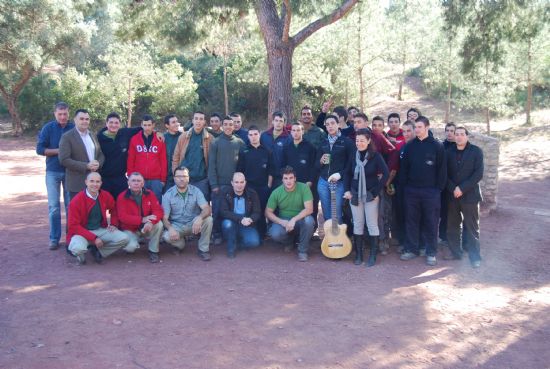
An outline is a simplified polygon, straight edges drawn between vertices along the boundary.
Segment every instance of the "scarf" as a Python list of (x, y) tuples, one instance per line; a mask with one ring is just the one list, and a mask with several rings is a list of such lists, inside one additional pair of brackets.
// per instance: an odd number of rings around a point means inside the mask
[(334, 144), (337, 140), (340, 137), (341, 133), (339, 130), (336, 136), (334, 136), (328, 135), (328, 139), (331, 151)]
[(368, 152), (365, 153), (364, 161), (360, 159), (360, 151), (357, 149), (355, 157), (355, 164), (356, 162), (354, 173), (354, 179), (358, 181), (358, 202), (366, 202), (368, 201), (367, 197), (367, 193), (365, 173), (364, 169), (368, 161)]

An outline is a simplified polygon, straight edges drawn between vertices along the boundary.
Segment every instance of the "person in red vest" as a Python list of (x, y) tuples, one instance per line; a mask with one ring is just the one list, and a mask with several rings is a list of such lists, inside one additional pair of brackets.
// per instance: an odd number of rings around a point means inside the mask
[(153, 192), (144, 188), (144, 178), (139, 172), (132, 172), (128, 178), (128, 189), (120, 194), (117, 199), (117, 212), (121, 229), (129, 238), (129, 243), (125, 250), (130, 253), (132, 253), (139, 248), (139, 237), (145, 237), (149, 238), (148, 249), (151, 263), (159, 263), (159, 243), (163, 228), (162, 220), (163, 214), (163, 210), (159, 202)]
[(102, 182), (100, 173), (90, 171), (85, 180), (86, 188), (82, 191), (78, 192), (71, 201), (69, 206), (67, 239), (68, 249), (77, 259), (79, 265), (86, 264), (86, 254), (89, 249), (96, 262), (101, 263), (103, 258), (122, 248), (126, 247), (129, 241), (128, 236), (117, 229), (118, 219), (114, 199), (110, 193), (100, 189)]
[(162, 190), (166, 182), (167, 172), (166, 145), (154, 134), (155, 122), (152, 116), (148, 115), (144, 115), (141, 126), (143, 130), (132, 137), (129, 145), (128, 152), (127, 173), (138, 172), (142, 174), (145, 180), (145, 187), (153, 192), (159, 201), (162, 201)]

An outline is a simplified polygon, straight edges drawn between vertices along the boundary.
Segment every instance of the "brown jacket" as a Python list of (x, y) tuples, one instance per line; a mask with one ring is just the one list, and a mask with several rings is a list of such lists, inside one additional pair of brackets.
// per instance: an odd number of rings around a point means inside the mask
[[(61, 165), (65, 167), (65, 177), (67, 190), (71, 192), (77, 192), (82, 191), (85, 187), (85, 179), (89, 171), (87, 167), (89, 161), (85, 146), (79, 133), (75, 127), (67, 132), (61, 137), (59, 145), (59, 152), (58, 157)], [(101, 168), (104, 162), (104, 156), (102, 152), (98, 141), (95, 134), (90, 131), (89, 133), (95, 145), (95, 153), (94, 157), (99, 163)]]
[[(193, 131), (193, 128), (190, 128), (189, 130), (181, 134), (177, 141), (176, 145), (172, 159), (172, 172), (177, 168), (184, 159)], [(208, 157), (209, 147), (213, 137), (207, 130), (206, 128), (203, 128), (202, 139), (203, 152), (206, 165), (208, 165)]]

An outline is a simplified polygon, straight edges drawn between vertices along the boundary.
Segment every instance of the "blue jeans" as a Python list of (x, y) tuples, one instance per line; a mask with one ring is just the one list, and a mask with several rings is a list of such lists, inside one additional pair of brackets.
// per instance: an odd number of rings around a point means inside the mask
[(285, 243), (294, 242), (294, 236), (298, 235), (298, 253), (307, 253), (309, 247), (309, 243), (312, 236), (314, 232), (315, 227), (315, 223), (312, 216), (308, 216), (296, 222), (294, 230), (288, 234), (285, 228), (278, 224), (273, 223), (269, 229), (269, 233), (273, 240), (279, 243)]
[[(319, 178), (317, 185), (317, 189), (323, 213), (323, 216), (325, 220), (331, 219), (331, 195), (329, 186), (329, 182), (323, 178)], [(339, 224), (343, 224), (342, 212), (343, 202), (344, 188), (343, 181), (341, 180), (336, 183), (336, 212)]]
[(163, 186), (161, 181), (159, 180), (145, 180), (145, 187), (153, 192), (157, 198), (160, 204), (161, 202), (162, 204), (162, 194)]
[(50, 232), (49, 238), (51, 242), (59, 242), (61, 235), (61, 212), (60, 195), (61, 185), (63, 188), (63, 197), (66, 213), (66, 215), (69, 201), (69, 195), (65, 185), (65, 173), (63, 172), (46, 171), (46, 175), (45, 179), (47, 192)]
[(237, 240), (239, 240), (240, 246), (247, 249), (256, 247), (260, 245), (260, 239), (258, 231), (254, 228), (250, 226), (243, 226), (243, 225), (228, 219), (224, 219), (221, 224), (223, 237), (227, 242), (227, 251), (229, 255), (235, 253), (237, 246)]

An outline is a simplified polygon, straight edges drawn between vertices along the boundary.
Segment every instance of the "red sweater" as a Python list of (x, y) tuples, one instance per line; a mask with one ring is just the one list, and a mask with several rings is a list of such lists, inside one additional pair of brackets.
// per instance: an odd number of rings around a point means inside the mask
[(156, 197), (153, 192), (146, 189), (143, 190), (142, 197), (142, 208), (139, 209), (138, 205), (131, 195), (131, 191), (129, 189), (119, 194), (117, 198), (117, 211), (121, 230), (128, 230), (134, 232), (138, 231), (142, 225), (142, 218), (149, 215), (156, 215), (157, 220), (151, 222), (155, 224), (162, 220), (163, 214), (163, 210)]
[(149, 148), (145, 146), (142, 132), (139, 132), (131, 138), (128, 151), (127, 171), (128, 175), (134, 172), (138, 172), (142, 174), (146, 180), (159, 180), (162, 182), (166, 182), (167, 172), (167, 167), (166, 148), (165, 144), (158, 139), (154, 132), (152, 142)]
[[(69, 206), (67, 244), (69, 244), (73, 235), (80, 235), (92, 243), (98, 237), (87, 229), (88, 219), (89, 214), (95, 203), (95, 201), (86, 195), (86, 190), (83, 190), (76, 195), (70, 202)], [(111, 194), (106, 191), (100, 190), (98, 197), (98, 200), (100, 205), (102, 217), (101, 227), (106, 229), (107, 225), (106, 211), (109, 210), (111, 215), (111, 225), (118, 226), (118, 219), (114, 200)]]

